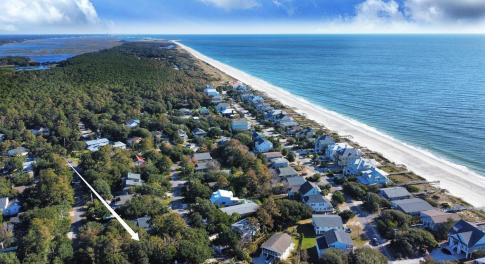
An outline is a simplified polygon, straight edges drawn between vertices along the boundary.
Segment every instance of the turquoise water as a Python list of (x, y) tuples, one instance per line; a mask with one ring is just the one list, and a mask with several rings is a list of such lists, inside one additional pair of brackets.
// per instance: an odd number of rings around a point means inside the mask
[(403, 141), (428, 150), (438, 155), (473, 169), (485, 176), (485, 36), (453, 36), (449, 35), (427, 36), (337, 35), (333, 36), (301, 36), (176, 36), (185, 44), (206, 55), (256, 76), (319, 105), (360, 121)]
[[(256, 76), (319, 105), (360, 121), (403, 141), (425, 149), (485, 175), (485, 36), (447, 35), (426, 36), (422, 35), (389, 36), (379, 35), (288, 35), (284, 36), (244, 35), (220, 36), (202, 35), (162, 36), (156, 35), (112, 36), (95, 36), (95, 40), (112, 39), (136, 40), (146, 38), (176, 39), (206, 55)], [(0, 56), (15, 55), (27, 55), (40, 62), (63, 60), (91, 49), (92, 38), (57, 37), (47, 38), (0, 46)]]

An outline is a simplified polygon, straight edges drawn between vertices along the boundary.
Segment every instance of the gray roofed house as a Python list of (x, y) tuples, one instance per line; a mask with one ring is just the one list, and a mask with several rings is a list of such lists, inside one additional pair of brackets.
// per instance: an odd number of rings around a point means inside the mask
[(236, 232), (240, 235), (242, 240), (246, 242), (247, 242), (251, 241), (254, 236), (256, 235), (260, 228), (258, 223), (252, 224), (249, 220), (249, 218), (245, 218), (241, 220), (240, 220), (235, 223), (231, 225), (231, 229)]
[(285, 233), (280, 232), (274, 234), (267, 240), (261, 245), (262, 252), (261, 253), (262, 256), (272, 258), (279, 260), (285, 260), (290, 254), (294, 247), (294, 244), (291, 236)]
[(392, 202), (392, 207), (396, 208), (408, 214), (415, 215), (419, 215), (420, 212), (435, 209), (427, 202), (419, 198), (409, 198), (411, 199), (396, 200)]
[(312, 223), (314, 227), (316, 235), (320, 235), (329, 230), (335, 229), (338, 230), (344, 230), (343, 222), (340, 216), (336, 215), (319, 215), (316, 214), (312, 215)]
[(464, 254), (468, 258), (472, 253), (476, 251), (485, 249), (485, 234), (483, 226), (478, 226), (463, 220), (460, 220), (451, 228), (448, 234), (448, 248), (452, 253), (457, 255)]
[(263, 153), (264, 158), (265, 156), (266, 161), (269, 161), (276, 158), (282, 158), (283, 156), (281, 152), (279, 152), (273, 151), (275, 152), (269, 152)]
[(455, 222), (460, 220), (460, 216), (457, 214), (444, 212), (437, 209), (433, 209), (426, 211), (420, 212), (420, 218), (422, 223), (424, 227), (434, 230), (441, 224), (447, 223), (449, 221)]
[(199, 162), (209, 161), (212, 160), (212, 156), (211, 156), (210, 152), (204, 152), (202, 153), (194, 153), (193, 156), (194, 161), (198, 163)]
[(238, 131), (248, 131), (251, 127), (251, 125), (249, 121), (245, 119), (236, 119), (231, 121), (231, 130), (235, 132)]
[(146, 216), (135, 219), (135, 222), (137, 226), (146, 230), (150, 229), (150, 224), (151, 217), (147, 216)]
[(314, 195), (304, 196), (303, 198), (303, 202), (312, 209), (313, 212), (318, 213), (333, 212), (334, 209), (332, 205), (324, 196), (320, 194), (316, 194)]
[(138, 186), (141, 186), (143, 183), (142, 179), (141, 181), (141, 176), (142, 175), (129, 172), (124, 182), (124, 186), (123, 190), (127, 192), (130, 187)]
[(305, 183), (301, 185), (299, 189), (299, 193), (302, 197), (311, 195), (315, 195), (320, 194), (321, 190), (316, 183), (315, 183), (307, 181)]
[(28, 154), (29, 150), (27, 148), (21, 147), (16, 147), (18, 148), (11, 149), (7, 151), (7, 155), (11, 157), (20, 156), (26, 156)]
[(408, 192), (408, 191), (406, 188), (402, 187), (392, 187), (388, 188), (382, 188), (380, 191), (380, 195), (387, 199), (392, 200), (390, 201), (404, 199), (408, 199), (412, 197), (412, 194)]
[(326, 249), (333, 248), (343, 250), (345, 251), (353, 249), (352, 239), (349, 233), (341, 230), (330, 230), (323, 233), (321, 237), (317, 238), (317, 248), (318, 256), (321, 257), (324, 253)]
[(301, 176), (294, 176), (292, 177), (287, 177), (286, 179), (288, 186), (300, 186), (306, 182), (305, 178), (304, 178)]
[(220, 208), (221, 211), (229, 215), (236, 213), (242, 216), (245, 216), (250, 215), (254, 213), (258, 210), (259, 206), (255, 203), (251, 201), (245, 200), (242, 201), (244, 202), (237, 205), (236, 205)]
[(291, 167), (281, 167), (283, 168), (278, 168), (278, 176), (281, 177), (290, 177), (299, 176), (298, 172)]

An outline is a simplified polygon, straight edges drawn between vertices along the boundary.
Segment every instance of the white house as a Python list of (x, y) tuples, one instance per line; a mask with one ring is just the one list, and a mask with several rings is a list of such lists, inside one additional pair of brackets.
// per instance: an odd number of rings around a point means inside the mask
[(305, 204), (311, 208), (314, 213), (328, 213), (333, 212), (334, 209), (332, 205), (323, 195), (319, 194), (314, 194), (316, 195), (312, 195), (304, 196), (302, 200)]
[(87, 149), (93, 152), (98, 151), (101, 147), (109, 144), (109, 140), (106, 138), (102, 138), (98, 139), (85, 141), (86, 145), (87, 145)]
[(315, 153), (324, 153), (329, 145), (331, 145), (335, 143), (335, 140), (331, 137), (327, 135), (322, 135), (315, 140), (314, 149)]
[(312, 223), (314, 227), (315, 233), (317, 235), (321, 235), (325, 232), (331, 230), (338, 230), (345, 231), (341, 217), (338, 215), (331, 215), (316, 214), (312, 215)]
[(131, 119), (127, 121), (126, 122), (126, 126), (129, 128), (134, 128), (138, 126), (139, 126), (140, 122), (140, 120), (138, 119)]
[(218, 91), (211, 86), (209, 85), (208, 84), (204, 90), (204, 92), (207, 96), (212, 97), (218, 96), (220, 95)]
[(388, 177), (388, 173), (384, 172), (384, 171), (377, 168), (372, 168), (369, 170), (363, 171), (360, 176), (357, 177), (357, 179), (361, 184), (368, 185), (384, 185), (390, 183), (390, 181)]
[(126, 144), (122, 142), (118, 141), (116, 142), (114, 142), (112, 146), (113, 148), (126, 149)]
[(351, 251), (353, 248), (352, 240), (350, 234), (344, 231), (340, 230), (330, 230), (323, 233), (321, 237), (317, 238), (317, 247), (318, 257), (322, 257), (327, 249), (332, 248), (341, 250), (346, 251)]
[(250, 130), (251, 129), (251, 125), (249, 121), (245, 119), (235, 119), (231, 121), (231, 129), (233, 132), (246, 131)]
[(27, 156), (29, 152), (30, 151), (26, 148), (22, 147), (16, 147), (18, 148), (8, 150), (7, 153), (7, 155), (11, 157), (20, 156)]
[(221, 206), (230, 206), (238, 204), (241, 202), (239, 198), (235, 197), (234, 196), (232, 191), (229, 191), (220, 189), (217, 191), (212, 193), (210, 200), (214, 205)]
[(369, 170), (375, 167), (376, 167), (376, 161), (372, 159), (359, 158), (359, 159), (354, 160), (353, 162), (349, 162), (345, 167), (343, 171), (345, 175), (349, 175), (356, 176), (360, 175), (363, 171)]
[(271, 258), (275, 260), (285, 260), (289, 257), (291, 252), (294, 248), (294, 244), (291, 236), (285, 233), (280, 232), (274, 234), (266, 241), (261, 245), (261, 255), (266, 258)]
[(358, 149), (356, 149), (349, 145), (345, 143), (334, 143), (336, 144), (329, 145), (327, 148), (325, 153), (326, 157), (332, 161), (337, 162), (338, 165), (342, 166), (346, 166), (347, 164), (348, 163), (353, 161), (361, 157), (361, 151)]

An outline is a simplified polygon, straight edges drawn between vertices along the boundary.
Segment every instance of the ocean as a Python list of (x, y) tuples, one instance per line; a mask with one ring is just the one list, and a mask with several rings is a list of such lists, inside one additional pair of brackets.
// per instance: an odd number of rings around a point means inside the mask
[[(174, 36), (152, 35), (112, 36), (103, 38), (133, 40), (145, 38), (174, 39), (206, 55), (278, 86), (313, 103), (361, 122), (408, 144), (430, 151), (438, 156), (467, 167), (485, 176), (485, 36), (469, 35), (180, 35)], [(71, 48), (76, 41), (71, 37), (67, 40), (58, 37), (55, 39), (42, 39), (0, 46), (0, 56), (26, 54), (40, 62), (62, 60), (89, 50), (92, 40), (85, 41), (87, 48)]]
[(279, 35), (275, 36), (253, 35), (242, 35), (217, 36), (199, 35), (195, 36), (173, 36), (184, 44), (208, 56), (265, 80), (311, 102), (366, 124), (408, 144), (430, 151), (438, 156), (467, 167), (485, 176), (485, 36), (461, 35)]

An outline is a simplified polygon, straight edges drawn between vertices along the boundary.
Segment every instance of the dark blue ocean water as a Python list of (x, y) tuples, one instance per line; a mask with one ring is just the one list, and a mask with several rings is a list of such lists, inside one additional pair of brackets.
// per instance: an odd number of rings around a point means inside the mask
[[(289, 35), (282, 36), (247, 35), (217, 36), (203, 35), (193, 36), (127, 35), (104, 37), (110, 39), (136, 40), (146, 38), (176, 39), (206, 55), (256, 76), (317, 104), (340, 113), (374, 127), (396, 138), (468, 167), (485, 175), (485, 36), (449, 35)], [(29, 54), (36, 61), (59, 61), (80, 53), (79, 42), (72, 38), (61, 38), (57, 37), (0, 46), (0, 56)]]
[(485, 36), (452, 36), (448, 35), (428, 36), (415, 35), (399, 36), (368, 35), (294, 36), (177, 36), (183, 43), (206, 55), (268, 81), (308, 100), (374, 127), (396, 138), (473, 169), (485, 175)]

